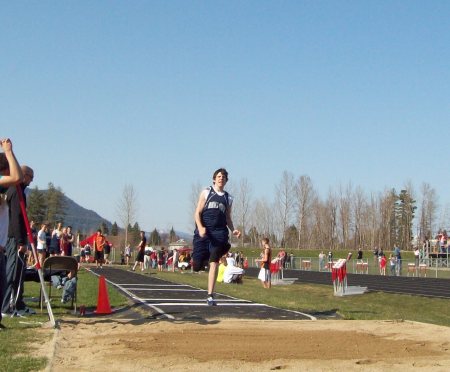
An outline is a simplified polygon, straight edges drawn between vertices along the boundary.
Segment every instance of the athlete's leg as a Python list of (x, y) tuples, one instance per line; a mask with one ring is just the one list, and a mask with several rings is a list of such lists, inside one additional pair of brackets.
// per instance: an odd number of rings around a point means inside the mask
[(209, 249), (209, 240), (206, 236), (202, 238), (197, 235), (194, 235), (193, 244), (193, 251), (192, 255), (193, 267), (192, 265), (193, 271), (197, 272), (203, 270), (208, 261), (210, 256)]

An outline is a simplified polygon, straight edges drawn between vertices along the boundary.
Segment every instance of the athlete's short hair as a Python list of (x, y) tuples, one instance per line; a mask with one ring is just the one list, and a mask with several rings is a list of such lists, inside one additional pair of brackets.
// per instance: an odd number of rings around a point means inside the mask
[(214, 181), (216, 177), (219, 173), (223, 173), (222, 174), (226, 179), (228, 182), (228, 173), (226, 169), (224, 168), (220, 168), (216, 170), (213, 175), (213, 179)]

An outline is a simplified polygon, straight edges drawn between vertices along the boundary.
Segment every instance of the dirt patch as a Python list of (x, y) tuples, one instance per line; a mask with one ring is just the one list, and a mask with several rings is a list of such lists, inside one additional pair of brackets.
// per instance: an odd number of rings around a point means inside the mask
[[(224, 320), (200, 324), (183, 322), (153, 321), (138, 324), (121, 320), (113, 321), (76, 320), (61, 323), (61, 329), (56, 332), (53, 340), (43, 347), (53, 351), (50, 371), (64, 371), (73, 369), (84, 371), (121, 371), (134, 369), (147, 370), (236, 370), (242, 371), (286, 369), (299, 370), (340, 370), (344, 368), (352, 370), (402, 370), (413, 367), (428, 370), (450, 370), (450, 333), (449, 328), (410, 322), (366, 321), (247, 321)], [(49, 329), (42, 332), (54, 332)]]

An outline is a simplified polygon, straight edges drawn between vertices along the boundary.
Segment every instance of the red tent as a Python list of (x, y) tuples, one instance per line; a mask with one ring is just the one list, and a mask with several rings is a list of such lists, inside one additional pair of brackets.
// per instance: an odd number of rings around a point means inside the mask
[[(87, 244), (88, 244), (93, 247), (94, 241), (97, 234), (97, 232), (95, 232), (95, 233), (85, 239), (80, 242), (80, 246), (83, 247)], [(108, 245), (112, 246), (112, 244), (107, 240), (105, 240)]]

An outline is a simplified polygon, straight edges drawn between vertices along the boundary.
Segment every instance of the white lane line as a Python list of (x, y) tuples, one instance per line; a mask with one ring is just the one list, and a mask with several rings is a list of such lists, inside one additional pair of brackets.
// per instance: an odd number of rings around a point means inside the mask
[(170, 288), (166, 289), (158, 288), (127, 288), (127, 290), (132, 291), (159, 291), (163, 292), (163, 291), (182, 292), (206, 292), (205, 290), (199, 289), (188, 289)]
[[(179, 299), (169, 298), (171, 299), (163, 298), (141, 298), (142, 301), (154, 302), (155, 301), (171, 301), (171, 303), (179, 303), (179, 300), (180, 301), (187, 303), (191, 303), (204, 302), (207, 300), (205, 299), (187, 299), (181, 298), (183, 299)], [(224, 299), (216, 300), (218, 299), (215, 300), (220, 302), (239, 303), (252, 303), (249, 301), (244, 300)]]
[(133, 283), (135, 284), (120, 284), (120, 285), (125, 287), (126, 286), (145, 287), (191, 287), (191, 286), (184, 284), (139, 284)]
[[(113, 282), (105, 278), (106, 281), (120, 290), (125, 293), (133, 299), (150, 308), (156, 312), (160, 315), (172, 320), (176, 319), (175, 318), (175, 317), (169, 314), (168, 314), (161, 309), (156, 306), (147, 303), (143, 301), (138, 297), (134, 295), (125, 288), (124, 288), (120, 285)], [(99, 277), (100, 275), (89, 269), (85, 269), (88, 271)]]
[[(160, 306), (190, 306), (194, 307), (199, 306), (210, 306), (206, 304), (206, 300), (203, 300), (202, 303), (193, 303), (189, 302), (183, 303), (175, 303), (163, 302), (155, 304), (155, 305)], [(215, 302), (220, 306), (249, 306), (262, 307), (266, 307), (268, 306), (264, 304), (248, 303), (238, 303), (240, 304), (232, 303), (227, 303), (220, 301), (215, 300), (217, 301)]]
[[(163, 302), (155, 304), (151, 304), (147, 303), (142, 299), (136, 296), (121, 285), (117, 284), (107, 279), (106, 280), (110, 283), (124, 292), (128, 294), (127, 295), (136, 300), (142, 304), (151, 308), (157, 312), (161, 315), (166, 317), (169, 319), (175, 319), (175, 317), (171, 315), (166, 313), (155, 305), (162, 306), (183, 306), (183, 303), (165, 303)], [(277, 310), (289, 312), (301, 315), (308, 318), (312, 320), (317, 320), (317, 318), (309, 314), (297, 311), (277, 308), (266, 304), (250, 303), (252, 302), (244, 303), (227, 303), (215, 300), (222, 306), (256, 306), (272, 308)], [(185, 306), (208, 306), (207, 304), (195, 303), (185, 303), (184, 307)], [(230, 296), (225, 296), (231, 299), (238, 301), (246, 301)], [(100, 275), (87, 268), (87, 270), (100, 277)], [(187, 286), (192, 288), (197, 291), (202, 291), (195, 288), (196, 287)], [(135, 286), (140, 286), (142, 285), (136, 284), (128, 284)], [(149, 286), (148, 284), (144, 284), (141, 286)], [(172, 286), (171, 284), (166, 286)], [(179, 286), (185, 286), (184, 284)]]

